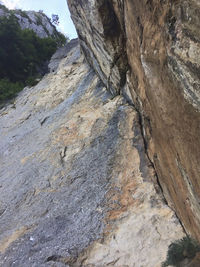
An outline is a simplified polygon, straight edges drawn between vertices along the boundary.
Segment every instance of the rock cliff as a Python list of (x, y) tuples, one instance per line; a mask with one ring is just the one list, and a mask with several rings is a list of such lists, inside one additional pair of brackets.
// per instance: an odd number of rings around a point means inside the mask
[(200, 241), (200, 141), (199, 137), (200, 127), (200, 25), (199, 17), (200, 13), (200, 5), (199, 0), (159, 0), (91, 0), (87, 1), (67, 0), (80, 40), (81, 47), (87, 59), (112, 95), (124, 95), (134, 106), (139, 113), (145, 145), (148, 156), (156, 171), (158, 180), (168, 204), (174, 209), (188, 233)]
[(45, 38), (50, 36), (56, 38), (57, 38), (59, 34), (56, 29), (56, 27), (52, 24), (50, 20), (43, 12), (29, 11), (23, 11), (19, 9), (14, 10), (10, 10), (1, 4), (0, 5), (0, 17), (7, 17), (11, 15), (12, 13), (17, 19), (19, 24), (22, 29), (30, 29), (34, 31), (37, 35), (37, 36), (41, 38)]
[[(168, 247), (173, 241), (182, 237), (187, 233), (200, 240), (200, 194), (199, 165), (200, 155), (199, 144), (200, 108), (199, 99), (200, 29), (199, 21), (200, 5), (198, 0), (87, 0), (67, 0), (80, 40), (74, 40), (56, 52), (49, 65), (50, 72), (34, 87), (24, 89), (12, 104), (3, 108), (0, 113), (0, 266), (83, 266), (87, 267), (118, 266), (153, 267), (160, 266), (165, 259)], [(194, 261), (199, 266), (198, 254)]]
[(140, 119), (136, 110), (120, 95), (113, 97), (91, 67), (87, 65), (79, 50), (78, 40), (73, 40), (66, 47), (59, 49), (50, 62), (51, 72), (44, 77), (35, 87), (25, 89), (20, 93), (15, 102), (0, 111), (0, 266), (24, 267), (31, 266), (139, 266), (152, 267), (161, 266), (161, 262), (165, 260), (167, 249), (171, 242), (182, 237), (184, 232), (174, 212), (169, 208), (164, 199), (156, 180), (155, 173), (151, 163), (146, 155), (140, 124)]

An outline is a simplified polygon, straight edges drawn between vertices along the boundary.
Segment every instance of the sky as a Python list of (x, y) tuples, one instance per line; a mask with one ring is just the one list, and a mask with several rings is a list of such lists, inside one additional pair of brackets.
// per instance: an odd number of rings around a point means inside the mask
[(77, 34), (75, 28), (71, 19), (66, 0), (0, 0), (0, 2), (10, 9), (14, 9), (19, 8), (23, 10), (33, 10), (37, 11), (42, 10), (50, 19), (52, 14), (58, 14), (60, 23), (58, 29), (60, 31), (66, 35), (71, 39), (77, 37)]

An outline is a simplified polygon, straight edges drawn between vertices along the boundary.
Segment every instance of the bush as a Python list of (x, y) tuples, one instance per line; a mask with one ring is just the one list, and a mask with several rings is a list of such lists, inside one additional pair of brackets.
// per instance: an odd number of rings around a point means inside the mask
[(16, 83), (11, 82), (7, 79), (1, 79), (0, 82), (0, 107), (2, 107), (5, 102), (10, 99), (11, 99), (16, 96), (16, 94), (22, 90), (24, 86), (23, 85), (23, 84), (19, 82), (14, 82)]
[(29, 77), (26, 81), (25, 85), (31, 87), (37, 85), (38, 81), (42, 78), (40, 76), (36, 76), (34, 77)]
[(60, 47), (66, 44), (66, 42), (70, 41), (68, 40), (70, 39), (63, 34), (59, 32), (57, 32), (56, 35), (56, 41), (59, 47)]
[(185, 258), (189, 258), (191, 259), (195, 257), (196, 253), (200, 251), (200, 246), (198, 242), (191, 238), (192, 237), (187, 236), (179, 240), (177, 240), (170, 245), (168, 249), (167, 257), (166, 261), (162, 264), (162, 267), (165, 267), (170, 265), (175, 266), (181, 266), (179, 265)]
[(54, 39), (50, 37), (41, 39), (31, 30), (28, 29), (22, 30), (19, 25), (14, 15), (10, 15), (8, 18), (4, 18), (0, 19), (0, 78), (8, 78), (10, 81), (15, 82), (19, 81), (24, 83), (28, 77), (36, 75), (38, 67), (51, 58), (51, 57), (56, 50), (58, 45)]
[(57, 48), (66, 42), (66, 38), (61, 34), (59, 32), (57, 37), (40, 38), (36, 35), (34, 31), (27, 29), (22, 30), (19, 25), (17, 19), (14, 14), (10, 13), (9, 17), (1, 17), (0, 20), (0, 89), (0, 102), (4, 101), (13, 97), (26, 85), (31, 85), (35, 84), (35, 78), (37, 78), (38, 74), (43, 75), (44, 70), (43, 66), (46, 66), (51, 57), (55, 52)]

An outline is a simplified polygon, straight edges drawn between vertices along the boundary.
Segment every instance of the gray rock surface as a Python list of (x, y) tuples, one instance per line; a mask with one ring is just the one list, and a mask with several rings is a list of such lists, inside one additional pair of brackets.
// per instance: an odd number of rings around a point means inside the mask
[(96, 1), (89, 1), (69, 0), (68, 3), (72, 16), (72, 18), (75, 24), (83, 53), (84, 52), (86, 59), (93, 67), (107, 88), (114, 95), (119, 94), (121, 89), (125, 83), (126, 72), (128, 68), (125, 46), (125, 35), (123, 26), (120, 23), (113, 9), (111, 1), (100, 0)]
[(4, 7), (5, 6), (0, 5), (0, 17), (6, 17), (10, 16), (11, 12), (14, 14), (17, 19), (19, 24), (22, 29), (30, 29), (34, 31), (40, 38), (45, 38), (51, 36), (56, 38), (58, 35), (58, 33), (55, 26), (51, 23), (50, 19), (42, 12), (31, 11), (13, 10), (11, 11)]
[[(69, 52), (76, 46), (77, 46), (79, 42), (78, 37), (77, 39), (73, 39), (67, 44), (63, 47), (59, 48), (56, 52), (52, 57), (49, 63), (48, 67), (50, 72), (55, 72), (59, 66), (61, 60), (66, 57)], [(74, 54), (74, 57), (78, 56)], [(78, 50), (77, 53), (80, 53)], [(73, 57), (71, 60), (73, 61)]]
[(105, 85), (114, 95), (119, 94), (125, 95), (129, 102), (135, 106), (140, 115), (142, 130), (148, 155), (154, 167), (167, 202), (175, 211), (188, 233), (200, 241), (200, 181), (199, 177), (200, 169), (200, 140), (199, 136), (200, 124), (200, 6), (200, 0), (180, 0), (176, 1), (166, 0), (161, 1), (155, 0), (142, 1), (138, 0), (90, 0), (86, 1), (72, 0), (67, 0), (80, 40), (80, 43), (88, 61), (95, 70)]
[(52, 59), (51, 64), (56, 66), (53, 72), (46, 75), (36, 87), (26, 88), (19, 95), (14, 103), (4, 108), (0, 112), (0, 267), (74, 266), (147, 266), (151, 267), (160, 266), (165, 257), (168, 246), (172, 241), (183, 236), (183, 231), (175, 215), (165, 203), (158, 188), (152, 167), (146, 156), (138, 118), (136, 111), (120, 96), (113, 98), (91, 68), (85, 63), (78, 46), (73, 44), (74, 40), (66, 50), (67, 55), (61, 50), (62, 58), (58, 66), (58, 52)]

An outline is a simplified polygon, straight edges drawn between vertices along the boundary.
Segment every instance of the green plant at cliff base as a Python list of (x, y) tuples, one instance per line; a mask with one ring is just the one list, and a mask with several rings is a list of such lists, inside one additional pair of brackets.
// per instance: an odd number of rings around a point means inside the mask
[(188, 236), (185, 237), (179, 240), (177, 240), (170, 245), (168, 249), (167, 258), (165, 262), (163, 262), (162, 267), (165, 267), (170, 265), (174, 266), (179, 267), (181, 266), (181, 262), (186, 258), (191, 259), (195, 257), (196, 253), (200, 251), (200, 244), (195, 240)]

